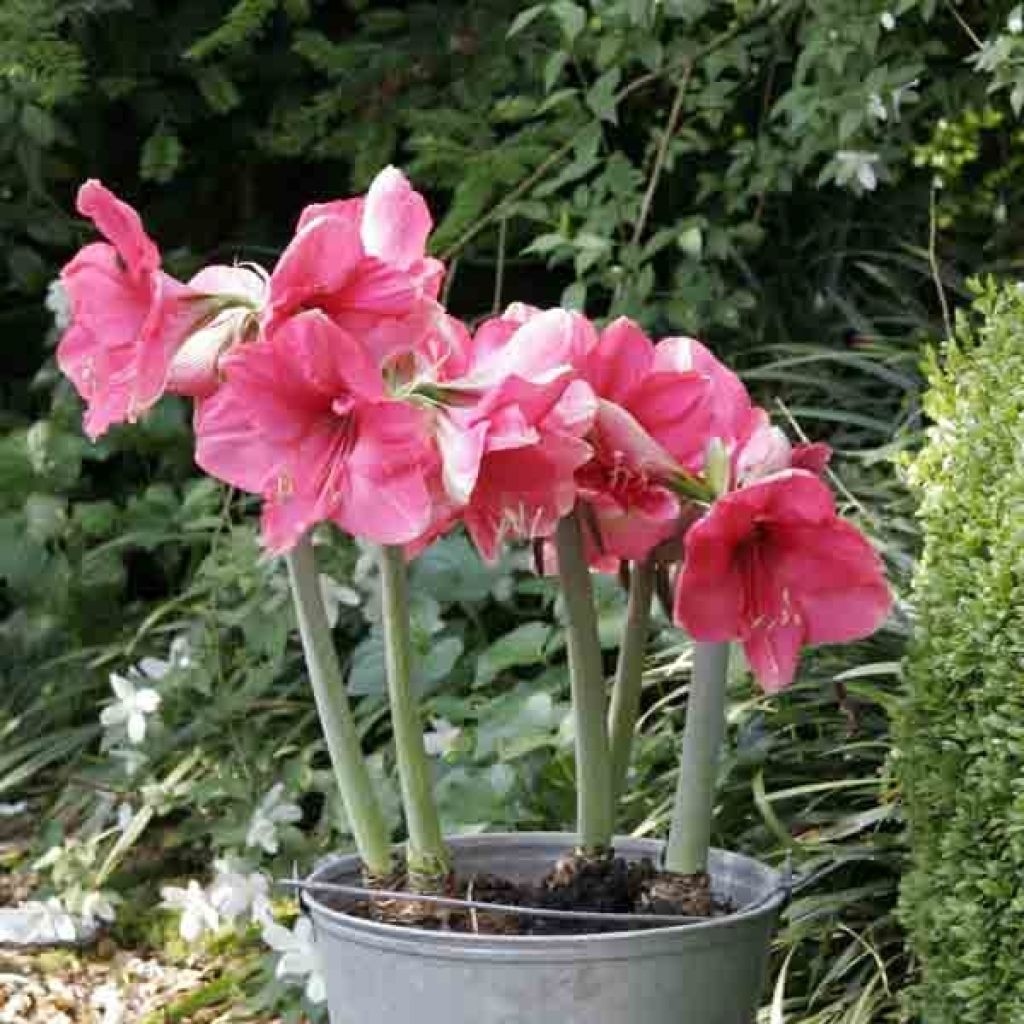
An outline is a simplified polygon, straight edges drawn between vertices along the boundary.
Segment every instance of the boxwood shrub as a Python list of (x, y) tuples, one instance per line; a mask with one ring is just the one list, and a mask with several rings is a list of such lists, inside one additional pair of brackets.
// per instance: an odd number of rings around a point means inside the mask
[(911, 864), (903, 885), (902, 914), (921, 973), (915, 993), (919, 1017), (928, 1024), (1009, 1024), (1024, 1021), (1024, 795), (1024, 293), (1019, 285), (978, 284), (973, 312), (961, 318), (955, 338), (930, 362), (929, 439), (910, 470), (919, 497), (924, 549), (915, 580), (916, 638), (907, 661), (908, 700), (899, 726), (898, 755), (912, 840)]

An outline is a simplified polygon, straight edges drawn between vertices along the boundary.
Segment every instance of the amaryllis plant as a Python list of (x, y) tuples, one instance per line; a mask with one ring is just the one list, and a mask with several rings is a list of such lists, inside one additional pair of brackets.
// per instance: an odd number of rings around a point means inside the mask
[[(461, 524), (488, 561), (508, 542), (533, 541), (544, 569), (558, 574), (565, 606), (577, 761), (579, 856), (604, 857), (612, 847), (616, 803), (624, 784), (640, 702), (641, 675), (652, 597), (659, 574), (674, 573), (674, 619), (695, 641), (694, 669), (677, 798), (664, 868), (669, 875), (705, 874), (730, 645), (739, 643), (760, 686), (775, 692), (792, 682), (804, 646), (854, 640), (873, 632), (889, 612), (890, 598), (879, 558), (858, 529), (840, 518), (823, 475), (830, 453), (824, 445), (792, 445), (752, 401), (740, 379), (697, 340), (673, 337), (655, 343), (633, 322), (620, 318), (600, 330), (581, 313), (516, 305), (470, 330), (438, 302), (444, 267), (426, 254), (432, 216), (400, 171), (389, 167), (379, 174), (364, 197), (307, 206), (276, 267), (209, 266), (184, 283), (163, 272), (159, 253), (135, 211), (94, 180), (82, 185), (77, 206), (106, 239), (84, 247), (62, 271), (73, 319), (58, 348), (58, 362), (86, 402), (85, 427), (91, 437), (144, 415), (165, 391), (193, 398), (197, 462), (209, 475), (261, 498), (264, 546), (287, 560), (309, 676), (337, 780), (368, 878), (424, 891), (441, 887), (450, 872), (413, 688), (406, 565), (432, 541)], [(363, 757), (320, 594), (310, 531), (326, 521), (379, 546), (389, 694), (408, 840), (404, 858), (397, 857)], [(628, 613), (613, 684), (606, 685), (590, 573), (616, 571), (629, 579)]]

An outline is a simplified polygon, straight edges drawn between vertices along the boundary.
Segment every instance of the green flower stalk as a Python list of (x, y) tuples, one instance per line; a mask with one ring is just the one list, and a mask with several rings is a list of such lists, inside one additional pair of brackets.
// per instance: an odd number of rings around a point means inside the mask
[(413, 688), (412, 673), (412, 653), (406, 561), (402, 547), (386, 545), (380, 548), (380, 563), (388, 690), (392, 716), (398, 772), (408, 831), (407, 857), (410, 887), (419, 891), (430, 892), (442, 888), (451, 866), (450, 856), (443, 840), (439, 818), (432, 792), (432, 770), (425, 750), (422, 722)]
[(704, 873), (707, 869), (714, 801), (720, 753), (725, 733), (728, 672), (730, 645), (726, 643), (696, 643), (679, 772), (669, 839), (665, 854), (664, 870), (677, 874), (688, 875)]
[(307, 535), (286, 556), (294, 604), (307, 668), (321, 725), (327, 745), (334, 773), (359, 853), (370, 876), (385, 877), (391, 874), (393, 866), (390, 831), (378, 800), (365, 762), (323, 604), (312, 545)]
[(634, 564), (630, 580), (626, 622), (621, 641), (609, 716), (612, 800), (617, 802), (623, 791), (633, 748), (633, 742), (641, 701), (643, 666), (650, 625), (650, 611), (657, 575), (655, 560), (653, 556)]
[(559, 573), (568, 618), (567, 635), (572, 701), (575, 715), (578, 816), (577, 825), (584, 857), (603, 854), (611, 848), (614, 831), (614, 808), (612, 793), (604, 675), (590, 573), (585, 556), (581, 526), (575, 512), (559, 521), (556, 538)]

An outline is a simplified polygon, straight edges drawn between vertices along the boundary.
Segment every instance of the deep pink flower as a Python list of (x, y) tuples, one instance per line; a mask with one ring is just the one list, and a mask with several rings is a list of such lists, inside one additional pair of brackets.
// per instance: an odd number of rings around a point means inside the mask
[(864, 637), (876, 630), (890, 611), (891, 597), (878, 555), (857, 528), (838, 517), (829, 488), (812, 474), (803, 470), (787, 470), (723, 495), (685, 537), (685, 561), (677, 581), (674, 617), (696, 640), (716, 642), (740, 640), (753, 671), (764, 689), (772, 693), (791, 683), (802, 646), (844, 642)]
[(620, 559), (639, 560), (680, 529), (681, 506), (669, 482), (685, 470), (701, 468), (712, 422), (709, 379), (692, 369), (684, 369), (657, 355), (659, 350), (636, 324), (622, 317), (607, 327), (578, 363), (581, 376), (590, 384), (599, 398), (597, 412), (589, 439), (594, 450), (593, 458), (576, 473), (580, 496), (586, 502), (585, 519), (592, 535), (588, 537), (591, 565), (606, 571), (614, 571)]
[(442, 263), (425, 255), (426, 240), (432, 225), (426, 202), (398, 170), (390, 166), (378, 174), (365, 197), (308, 206), (299, 219), (296, 235), (283, 253), (270, 278), (268, 304), (263, 324), (265, 332), (271, 336), (289, 317), (304, 310), (318, 309), (343, 329), (358, 335), (361, 342), (382, 362), (408, 333), (402, 321), (422, 317), (422, 302), (436, 298), (443, 273)]
[(160, 270), (160, 253), (143, 228), (138, 213), (93, 179), (80, 186), (76, 204), (80, 214), (91, 219), (110, 244), (97, 242), (84, 247), (63, 269), (60, 277), (71, 302), (72, 320), (57, 349), (58, 364), (87, 403), (84, 426), (94, 440), (116, 422), (133, 421), (156, 402), (165, 389), (171, 360), (188, 335), (217, 308), (200, 292), (184, 285)]
[(213, 395), (199, 403), (196, 419), (198, 463), (210, 474), (264, 498), (263, 536), (271, 551), (289, 550), (312, 525), (329, 519), (353, 535), (379, 543), (404, 545), (426, 531), (433, 515), (429, 480), (438, 469), (427, 426), (428, 413), (416, 406), (388, 398), (379, 368), (358, 342), (321, 312), (311, 311), (291, 316), (272, 337), (234, 347), (222, 368), (225, 380)]
[(583, 439), (592, 421), (595, 409), (592, 391), (573, 374), (574, 354), (593, 340), (587, 332), (592, 330), (583, 318), (563, 310), (535, 311), (520, 306), (482, 325), (473, 337), (463, 336), (463, 349), (436, 367), (440, 371), (424, 385), (435, 397), (434, 430), (442, 462), (444, 491), (450, 500), (450, 517), (458, 513), (485, 559), (494, 560), (502, 541), (510, 537), (533, 538), (550, 536), (559, 520), (571, 510), (576, 500), (575, 471), (590, 457), (591, 449)]
[[(706, 440), (717, 436), (731, 453), (747, 439), (754, 425), (751, 418), (754, 407), (746, 388), (738, 376), (717, 359), (704, 345), (695, 339), (682, 337), (664, 339), (657, 344), (653, 366), (656, 371), (672, 373), (695, 372), (706, 380), (709, 390), (710, 421)], [(699, 468), (691, 464), (689, 468)]]

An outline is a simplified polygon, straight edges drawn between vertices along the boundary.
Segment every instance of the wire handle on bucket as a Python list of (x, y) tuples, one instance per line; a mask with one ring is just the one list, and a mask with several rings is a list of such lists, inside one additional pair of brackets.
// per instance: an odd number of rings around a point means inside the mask
[[(514, 916), (570, 921), (591, 921), (596, 923), (673, 926), (706, 923), (708, 918), (686, 915), (623, 913), (617, 912), (581, 911), (511, 905), (464, 898), (413, 893), (394, 890), (371, 889), (361, 886), (330, 882), (301, 881), (296, 879), (278, 880), (277, 884), (301, 892), (325, 892), (359, 899), (413, 902), (444, 908), (486, 912)], [(787, 854), (780, 883), (754, 901), (739, 908), (740, 912), (747, 913), (757, 910), (773, 901), (781, 893), (783, 897), (782, 907), (788, 906), (794, 896), (804, 891), (843, 865), (843, 860), (832, 861), (809, 873), (795, 874), (792, 867), (792, 854)]]

